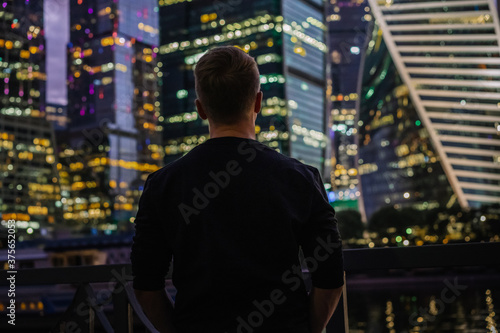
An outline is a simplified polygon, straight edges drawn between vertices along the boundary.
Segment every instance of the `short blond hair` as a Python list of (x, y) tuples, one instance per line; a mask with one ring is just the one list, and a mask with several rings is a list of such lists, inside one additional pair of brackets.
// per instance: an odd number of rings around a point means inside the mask
[(253, 105), (256, 95), (260, 89), (260, 77), (256, 61), (250, 56), (240, 49), (232, 46), (223, 46), (211, 49), (201, 57), (194, 70), (196, 91), (198, 98), (204, 107), (207, 114), (214, 122), (224, 124), (230, 124), (235, 123), (243, 119), (247, 110)]

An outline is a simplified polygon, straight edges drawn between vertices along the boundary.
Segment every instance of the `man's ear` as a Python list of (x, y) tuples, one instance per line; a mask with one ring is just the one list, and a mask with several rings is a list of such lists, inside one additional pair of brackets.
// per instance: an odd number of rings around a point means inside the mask
[(206, 120), (207, 118), (206, 112), (205, 111), (199, 99), (196, 99), (195, 102), (195, 106), (196, 104), (197, 111), (199, 115), (202, 120)]
[(263, 92), (261, 91), (259, 91), (256, 96), (255, 102), (254, 113), (258, 114), (261, 110), (263, 97)]

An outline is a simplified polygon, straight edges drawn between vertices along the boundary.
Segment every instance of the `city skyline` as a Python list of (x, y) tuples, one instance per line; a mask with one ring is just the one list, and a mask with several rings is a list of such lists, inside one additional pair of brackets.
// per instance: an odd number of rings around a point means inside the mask
[[(47, 53), (48, 57), (47, 68), (47, 72), (50, 73), (48, 77), (48, 91), (47, 102), (51, 103), (64, 105), (67, 104), (67, 96), (65, 88), (66, 77), (65, 73), (66, 67), (66, 46), (69, 41), (69, 2), (61, 0), (45, 0), (44, 11), (46, 20), (47, 40)], [(498, 7), (498, 0), (493, 0), (494, 4)], [(59, 28), (62, 24), (63, 28)]]
[[(142, 151), (145, 159), (151, 158), (167, 163), (185, 153), (195, 145), (208, 138), (207, 123), (197, 119), (194, 103), (195, 94), (192, 79), (192, 69), (201, 55), (211, 46), (226, 44), (236, 45), (244, 49), (254, 56), (262, 69), (262, 78), (265, 101), (263, 111), (257, 122), (257, 138), (268, 143), (277, 150), (324, 170), (323, 177), (328, 191), (331, 185), (333, 192), (329, 192), (329, 199), (336, 208), (364, 210), (362, 181), (371, 178), (377, 181), (364, 187), (364, 191), (372, 206), (367, 214), (362, 214), (366, 223), (372, 214), (383, 206), (407, 207), (411, 206), (422, 211), (437, 206), (426, 190), (416, 189), (419, 185), (413, 180), (422, 178), (431, 183), (430, 174), (440, 175), (439, 188), (447, 194), (437, 195), (442, 202), (438, 206), (452, 206), (458, 203), (465, 208), (471, 203), (476, 209), (483, 203), (495, 203), (494, 194), (498, 187), (498, 180), (495, 174), (496, 162), (485, 159), (498, 156), (495, 149), (485, 147), (486, 142), (498, 145), (491, 137), (496, 135), (492, 129), (488, 127), (486, 135), (467, 135), (463, 137), (479, 137), (465, 144), (457, 142), (464, 135), (455, 133), (433, 134), (435, 130), (449, 129), (452, 124), (445, 116), (449, 101), (442, 99), (450, 96), (456, 99), (463, 89), (453, 92), (419, 88), (425, 96), (424, 103), (411, 90), (413, 83), (433, 79), (432, 75), (444, 75), (442, 68), (438, 74), (429, 74), (428, 61), (419, 63), (418, 54), (411, 59), (410, 82), (405, 68), (398, 67), (398, 55), (391, 46), (389, 59), (376, 64), (371, 84), (381, 89), (387, 88), (386, 98), (370, 87), (360, 87), (352, 77), (348, 81), (342, 78), (349, 74), (357, 73), (359, 66), (370, 60), (364, 58), (365, 44), (372, 50), (374, 45), (385, 48), (386, 42), (400, 44), (402, 52), (409, 52), (407, 43), (413, 47), (422, 42), (415, 39), (413, 30), (380, 29), (375, 32), (370, 43), (365, 43), (360, 34), (366, 38), (368, 33), (359, 24), (375, 21), (373, 15), (381, 15), (378, 11), (373, 13), (367, 3), (362, 1), (340, 1), (332, 3), (321, 22), (321, 1), (285, 1), (282, 9), (280, 0), (275, 2), (277, 10), (262, 7), (253, 13), (249, 2), (245, 2), (245, 10), (231, 12), (238, 6), (225, 7), (221, 17), (216, 17), (222, 10), (210, 2), (179, 3), (174, 5), (162, 1), (156, 10), (163, 21), (156, 18), (152, 20), (165, 27), (161, 41), (151, 43), (151, 56), (160, 58), (158, 64), (146, 60), (154, 77), (158, 72), (160, 90), (150, 92), (159, 98), (137, 103), (118, 98), (114, 107), (110, 100), (100, 106), (106, 112), (116, 107), (122, 109), (119, 123), (112, 131), (124, 131), (133, 136), (137, 134), (134, 121), (139, 119), (146, 132), (151, 131), (163, 137), (163, 141), (152, 144), (149, 135), (140, 138), (141, 143), (125, 139), (115, 146), (99, 145), (99, 149), (110, 149), (110, 160), (92, 161), (91, 170), (104, 168), (107, 163), (139, 162), (138, 154), (129, 150), (133, 146)], [(47, 0), (45, 6), (46, 36), (47, 68), (47, 120), (58, 120), (58, 126), (64, 126), (66, 119), (73, 119), (72, 134), (61, 136), (61, 143), (68, 144), (59, 157), (63, 159), (78, 145), (75, 136), (80, 136), (91, 124), (106, 115), (96, 108), (96, 96), (107, 95), (103, 89), (118, 87), (112, 93), (122, 96), (143, 95), (138, 91), (133, 91), (128, 83), (129, 72), (139, 69), (125, 65), (134, 55), (126, 48), (116, 54), (123, 58), (105, 61), (97, 44), (107, 47), (127, 45), (128, 41), (116, 36), (100, 40), (93, 37), (93, 27), (77, 27), (76, 22), (69, 26), (69, 7), (65, 6), (67, 2), (59, 0)], [(483, 83), (488, 81), (495, 76), (495, 59), (489, 56), (478, 59), (462, 68), (453, 68), (453, 76), (479, 74)], [(481, 36), (482, 40), (494, 41), (493, 28), (495, 15), (486, 15), (485, 2), (471, 4), (468, 13), (483, 20), (480, 30), (489, 32)], [(477, 110), (476, 114), (481, 115), (490, 127), (497, 119), (492, 101), (497, 93), (494, 86), (476, 96), (482, 106), (488, 101), (488, 110)], [(140, 181), (131, 178), (126, 181), (118, 180), (127, 172), (115, 172), (118, 178), (107, 185), (125, 190), (135, 191), (133, 195), (127, 195), (127, 211), (132, 212), (135, 205), (128, 206), (128, 201), (140, 194)], [(424, 8), (420, 5), (396, 3), (394, 7), (390, 4), (384, 5), (382, 10), (392, 23), (400, 14), (402, 22), (413, 18), (399, 12)], [(390, 136), (382, 137), (377, 133), (376, 145), (370, 144), (370, 137), (391, 117), (397, 124), (399, 133), (396, 142)], [(455, 59), (462, 54), (461, 47), (447, 44), (458, 40), (456, 36), (449, 36), (438, 46), (432, 35), (427, 44), (420, 47), (433, 46), (432, 52), (439, 54), (442, 48), (455, 50)], [(75, 166), (57, 164), (68, 194), (67, 186), (82, 186), (82, 181), (77, 177), (70, 182), (66, 168), (75, 169)], [(108, 85), (111, 78), (96, 79), (95, 73), (96, 65), (108, 67), (99, 71), (111, 72), (121, 84)], [(106, 8), (89, 8), (85, 15), (114, 15), (117, 5)], [(459, 110), (469, 110), (477, 101), (471, 99), (472, 89), (460, 103)], [(140, 39), (146, 29), (152, 29), (151, 23), (134, 22), (130, 25), (139, 28), (134, 34)], [(173, 8), (183, 8), (185, 20), (178, 24), (170, 15)], [(71, 31), (87, 36), (73, 45), (65, 42)], [(327, 43), (321, 35), (327, 23), (337, 26), (339, 30), (332, 29)], [(430, 126), (425, 120), (427, 112), (421, 108), (423, 104), (431, 104), (434, 109), (428, 113), (433, 119)], [(471, 169), (476, 161), (489, 168), (478, 177), (470, 178), (482, 171)], [(464, 196), (460, 197), (461, 184), (468, 186), (466, 197), (477, 199), (464, 204)], [(331, 73), (322, 69), (322, 51), (331, 64)], [(413, 167), (422, 161), (427, 165), (428, 174), (422, 174)], [(458, 114), (461, 121), (475, 121), (465, 112), (451, 111)], [(453, 10), (458, 5), (452, 4), (447, 15), (452, 19), (461, 20)], [(326, 100), (330, 105), (321, 108), (321, 91), (326, 87)], [(466, 148), (470, 153), (466, 161), (457, 155), (462, 148)], [(395, 79), (395, 87), (383, 86), (389, 71), (389, 79)], [(68, 86), (70, 93), (69, 99), (77, 102), (66, 110)], [(143, 168), (149, 172), (154, 170), (139, 163), (130, 168)], [(415, 143), (423, 154), (413, 156)], [(450, 169), (447, 160), (462, 166)], [(484, 60), (484, 68), (470, 67)], [(124, 143), (128, 147), (126, 152), (116, 148)], [(430, 22), (422, 24), (424, 31), (430, 30)], [(131, 45), (135, 44), (135, 38), (126, 33)], [(391, 115), (391, 108), (399, 108), (404, 110)], [(318, 12), (308, 12), (307, 6), (298, 8), (308, 4)], [(430, 9), (426, 9), (424, 14), (418, 14), (424, 21)], [(394, 190), (394, 185), (405, 183), (401, 190)], [(80, 0), (77, 5), (83, 7), (91, 4)], [(445, 57), (441, 56), (438, 62), (447, 66)], [(453, 141), (438, 143), (436, 137)], [(85, 211), (87, 206), (78, 204), (80, 212)], [(128, 110), (138, 112), (134, 120)], [(134, 9), (133, 19), (142, 15)], [(454, 195), (448, 195), (449, 186), (453, 187)], [(440, 20), (434, 13), (430, 13), (432, 20)], [(440, 11), (440, 5), (434, 3), (432, 8)], [(413, 129), (405, 123), (410, 120), (414, 123)], [(150, 58), (145, 54), (135, 56), (143, 59)], [(413, 35), (406, 42), (404, 34)], [(360, 142), (356, 142), (355, 137), (363, 135)], [(496, 46), (488, 45), (487, 53)], [(88, 72), (93, 77), (92, 81), (86, 77)], [(53, 55), (64, 51), (63, 57)], [(150, 13), (156, 4), (151, 2)], [(387, 30), (395, 31), (394, 38)], [(444, 162), (445, 174), (440, 170)], [(401, 170), (393, 170), (396, 163)], [(315, 144), (317, 149), (309, 156)], [(279, 13), (284, 9), (289, 12), (284, 14)], [(463, 63), (454, 59), (455, 65)], [(67, 59), (75, 63), (67, 65)], [(397, 66), (388, 64), (394, 60)], [(454, 156), (443, 155), (444, 151)], [(313, 94), (316, 102), (311, 103)], [(374, 99), (368, 103), (362, 104), (369, 99)]]

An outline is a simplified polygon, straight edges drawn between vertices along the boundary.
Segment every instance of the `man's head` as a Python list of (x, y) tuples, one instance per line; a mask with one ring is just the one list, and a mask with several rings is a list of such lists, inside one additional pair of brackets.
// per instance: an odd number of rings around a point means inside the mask
[(229, 125), (253, 118), (260, 108), (260, 101), (262, 97), (260, 90), (260, 80), (258, 68), (254, 59), (238, 48), (230, 46), (224, 46), (211, 49), (201, 57), (194, 70), (196, 91), (198, 98), (196, 102), (199, 113), (202, 118), (208, 117), (214, 124)]

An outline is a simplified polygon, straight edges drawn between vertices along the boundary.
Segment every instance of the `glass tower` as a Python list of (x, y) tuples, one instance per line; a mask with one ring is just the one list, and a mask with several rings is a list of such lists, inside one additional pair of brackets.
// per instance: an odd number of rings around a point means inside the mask
[(43, 1), (3, 1), (0, 5), (0, 84), (1, 91), (0, 100), (0, 212), (2, 224), (12, 219), (17, 221), (18, 239), (28, 238), (45, 234), (50, 226), (61, 220), (61, 195), (56, 166), (56, 158), (54, 148), (54, 133), (50, 123), (46, 120), (45, 105), (45, 48), (43, 14)]
[[(496, 8), (492, 0), (470, 3), (450, 1), (426, 1), (412, 2), (395, 0), (383, 2), (368, 0), (379, 25), (374, 29), (365, 64), (363, 88), (361, 95), (363, 108), (360, 115), (359, 156), (362, 191), (368, 216), (375, 208), (368, 205), (381, 205), (382, 197), (385, 203), (424, 206), (458, 203), (464, 208), (500, 203), (500, 124), (499, 110), (500, 86), (498, 82), (500, 59), (500, 27)], [(384, 181), (392, 188), (391, 197), (384, 196)], [(381, 151), (374, 153), (374, 147), (382, 147)]]
[(158, 68), (161, 79), (160, 105), (162, 113), (160, 119), (163, 130), (166, 162), (174, 160), (208, 138), (208, 124), (197, 117), (194, 101), (196, 97), (194, 86), (193, 68), (200, 57), (211, 47), (222, 45), (235, 45), (256, 58), (261, 75), (261, 88), (264, 93), (263, 108), (257, 120), (256, 135), (258, 140), (277, 150), (323, 170), (326, 143), (325, 128), (325, 62), (326, 52), (325, 37), (326, 27), (323, 22), (323, 1), (284, 0), (280, 1), (231, 1), (227, 3), (201, 0), (195, 1), (170, 1), (160, 0), (160, 40)]
[(78, 225), (101, 229), (108, 233), (117, 228), (117, 223), (132, 220), (146, 176), (160, 167), (163, 157), (160, 129), (157, 125), (158, 109), (155, 105), (158, 97), (155, 48), (158, 44), (158, 9), (156, 1), (135, 1), (127, 0), (111, 1), (80, 0), (71, 2), (70, 42), (68, 46), (68, 128), (61, 136), (61, 174), (65, 199), (65, 219)]
[(357, 209), (360, 197), (357, 163), (358, 148), (355, 138), (358, 131), (356, 121), (359, 105), (358, 91), (360, 67), (367, 40), (368, 26), (372, 19), (371, 13), (366, 1), (352, 0), (330, 1), (326, 18), (329, 29), (329, 57), (330, 71), (329, 87), (330, 133), (332, 152), (330, 181), (332, 188), (330, 199), (337, 210), (348, 209)]
[(446, 205), (452, 197), (453, 192), (439, 162), (439, 158), (432, 146), (427, 129), (423, 126), (410, 97), (408, 88), (401, 78), (395, 66), (390, 53), (383, 39), (379, 28), (375, 26), (366, 53), (363, 71), (360, 110), (358, 121), (358, 142), (359, 148), (358, 165), (365, 212), (368, 218), (380, 208), (386, 206), (413, 206), (423, 209), (430, 209)]

